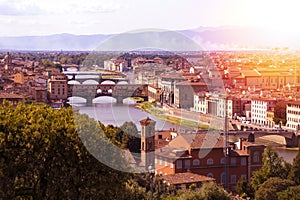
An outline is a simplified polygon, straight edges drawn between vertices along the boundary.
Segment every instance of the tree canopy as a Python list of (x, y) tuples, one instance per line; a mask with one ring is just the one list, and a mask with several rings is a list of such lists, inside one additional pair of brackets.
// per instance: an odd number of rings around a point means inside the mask
[(280, 177), (284, 179), (286, 179), (289, 173), (291, 166), (290, 164), (283, 160), (283, 158), (279, 156), (277, 152), (273, 151), (270, 146), (266, 147), (265, 151), (263, 155), (263, 165), (260, 170), (257, 171), (253, 173), (253, 175), (251, 179), (251, 185), (255, 191), (259, 188), (259, 186), (263, 183), (268, 179), (272, 177)]
[[(130, 182), (132, 175), (108, 167), (92, 156), (79, 136), (79, 132), (89, 129), (88, 133), (84, 132), (85, 142), (89, 144), (90, 148), (100, 148), (101, 155), (110, 154), (117, 161), (124, 160), (124, 157), (113, 151), (105, 145), (108, 141), (104, 138), (98, 123), (84, 115), (77, 113), (73, 113), (72, 108), (56, 110), (41, 104), (18, 104), (15, 108), (11, 103), (4, 101), (0, 108), (0, 199), (108, 199), (122, 199), (125, 192), (127, 197), (135, 193), (135, 189)], [(76, 127), (73, 120), (77, 121)]]

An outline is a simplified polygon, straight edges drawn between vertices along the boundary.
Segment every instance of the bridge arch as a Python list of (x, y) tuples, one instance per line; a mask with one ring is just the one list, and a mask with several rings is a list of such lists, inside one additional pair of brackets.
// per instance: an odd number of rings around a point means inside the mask
[(109, 80), (106, 80), (100, 83), (102, 85), (112, 85), (117, 84), (113, 81)]
[(92, 101), (93, 104), (110, 103), (117, 103), (117, 99), (113, 97), (109, 96), (99, 96), (101, 97), (94, 98)]
[(81, 84), (90, 85), (95, 85), (99, 84), (97, 81), (93, 80), (86, 80)]
[(256, 137), (256, 139), (261, 139), (266, 140), (272, 142), (279, 143), (277, 144), (287, 145), (286, 137), (281, 135), (273, 134), (275, 135), (267, 135)]
[(87, 100), (85, 98), (77, 96), (71, 96), (73, 97), (69, 97), (68, 100), (70, 104), (86, 104), (87, 102)]
[(78, 85), (82, 84), (78, 81), (74, 80), (72, 80), (68, 81), (68, 84), (71, 85)]
[(116, 84), (118, 85), (125, 85), (129, 83), (126, 81), (121, 81)]

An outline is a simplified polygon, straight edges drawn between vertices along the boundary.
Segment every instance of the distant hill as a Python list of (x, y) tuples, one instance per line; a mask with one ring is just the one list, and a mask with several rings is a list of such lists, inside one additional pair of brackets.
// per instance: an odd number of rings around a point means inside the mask
[[(101, 34), (93, 35), (83, 35), (61, 34), (42, 36), (30, 36), (8, 37), (0, 37), (0, 49), (15, 50), (94, 50), (100, 46), (99, 50), (125, 50), (142, 47), (151, 47), (151, 45), (174, 50), (194, 50), (196, 45), (201, 48), (206, 49), (234, 49), (249, 48), (247, 49), (260, 48), (287, 47), (300, 50), (300, 34), (294, 33), (289, 33), (281, 34), (264, 29), (260, 29), (237, 27), (220, 27), (216, 28), (204, 27), (200, 27), (192, 30), (168, 31), (163, 31), (147, 30), (143, 32), (136, 32), (113, 35), (105, 35)], [(193, 44), (192, 40), (197, 44)]]

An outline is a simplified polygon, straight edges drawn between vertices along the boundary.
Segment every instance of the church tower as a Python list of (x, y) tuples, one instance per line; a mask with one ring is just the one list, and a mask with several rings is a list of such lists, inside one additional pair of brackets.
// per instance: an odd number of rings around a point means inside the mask
[(4, 58), (5, 66), (5, 70), (9, 70), (11, 66), (12, 62), (12, 60), (11, 56), (9, 52), (8, 51)]
[(155, 152), (155, 140), (154, 142), (155, 126), (156, 122), (148, 117), (145, 119), (140, 121), (141, 127), (141, 163), (145, 168), (146, 172), (147, 170), (148, 172), (149, 166), (152, 166), (152, 169), (154, 169), (155, 165), (154, 166)]

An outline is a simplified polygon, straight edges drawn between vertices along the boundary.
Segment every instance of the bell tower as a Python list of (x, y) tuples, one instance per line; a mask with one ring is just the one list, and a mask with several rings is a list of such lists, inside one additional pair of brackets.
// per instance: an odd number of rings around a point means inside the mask
[(12, 60), (11, 56), (9, 52), (8, 51), (4, 58), (5, 66), (5, 70), (9, 70), (11, 66), (12, 62)]
[(155, 165), (154, 166), (155, 152), (155, 140), (154, 142), (155, 126), (156, 122), (148, 117), (145, 119), (140, 121), (141, 127), (142, 128), (141, 133), (141, 163), (145, 168), (146, 172), (147, 170), (148, 172), (149, 166), (152, 166), (152, 169), (154, 169)]

